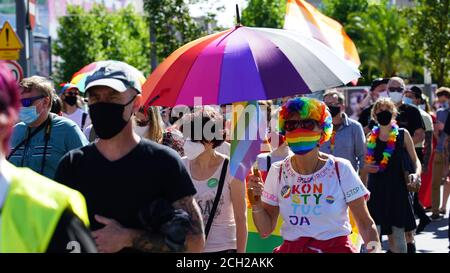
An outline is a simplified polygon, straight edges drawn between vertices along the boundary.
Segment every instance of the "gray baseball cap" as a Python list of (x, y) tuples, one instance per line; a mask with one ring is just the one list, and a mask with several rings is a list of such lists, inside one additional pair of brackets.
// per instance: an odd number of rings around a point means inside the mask
[(142, 85), (145, 81), (145, 78), (141, 72), (134, 67), (123, 62), (117, 61), (110, 60), (106, 61), (102, 61), (98, 62), (96, 69), (86, 77), (85, 89), (87, 92), (89, 88), (96, 86), (106, 86), (111, 88), (119, 92), (124, 92), (128, 89), (131, 88), (135, 89), (138, 93), (142, 93)]

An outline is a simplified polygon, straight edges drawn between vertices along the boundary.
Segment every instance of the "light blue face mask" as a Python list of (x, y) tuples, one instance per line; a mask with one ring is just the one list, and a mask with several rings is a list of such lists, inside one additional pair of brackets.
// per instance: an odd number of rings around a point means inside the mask
[(21, 107), (19, 114), (19, 119), (27, 125), (29, 125), (36, 121), (39, 117), (39, 114), (37, 113), (36, 106), (30, 106), (28, 107)]
[(404, 104), (408, 104), (414, 106), (416, 105), (414, 104), (412, 99), (407, 97), (403, 97), (403, 102)]

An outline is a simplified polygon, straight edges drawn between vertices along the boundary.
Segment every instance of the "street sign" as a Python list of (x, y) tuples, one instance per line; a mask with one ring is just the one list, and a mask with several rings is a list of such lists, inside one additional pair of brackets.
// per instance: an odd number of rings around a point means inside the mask
[(5, 62), (8, 68), (9, 68), (16, 79), (16, 80), (18, 83), (22, 80), (24, 75), (23, 70), (19, 63), (15, 61), (7, 61)]
[(19, 54), (21, 48), (22, 50), (23, 45), (19, 38), (7, 20), (4, 24), (0, 32), (0, 60), (19, 60)]

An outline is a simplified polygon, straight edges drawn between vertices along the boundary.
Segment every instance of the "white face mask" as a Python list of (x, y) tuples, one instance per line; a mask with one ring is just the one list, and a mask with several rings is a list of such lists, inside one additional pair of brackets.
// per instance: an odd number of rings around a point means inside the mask
[(198, 142), (194, 142), (190, 140), (186, 140), (183, 147), (185, 156), (189, 159), (187, 160), (193, 160), (196, 158), (205, 151), (205, 149), (204, 145)]
[(134, 128), (134, 132), (139, 135), (139, 136), (143, 138), (147, 132), (148, 132), (149, 128), (148, 126), (141, 127), (139, 126), (135, 126)]
[(398, 103), (402, 101), (403, 95), (402, 93), (398, 92), (390, 92), (389, 95), (391, 99), (394, 103)]
[(388, 98), (389, 96), (386, 90), (385, 91), (379, 92), (379, 98)]

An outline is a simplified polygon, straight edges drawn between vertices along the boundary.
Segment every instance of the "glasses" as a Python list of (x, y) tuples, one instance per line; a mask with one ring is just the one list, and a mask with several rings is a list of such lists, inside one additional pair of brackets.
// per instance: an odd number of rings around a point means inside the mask
[(140, 120), (136, 119), (136, 125), (140, 127), (144, 127), (148, 125), (150, 121), (148, 120)]
[(68, 91), (70, 92), (66, 92), (65, 95), (66, 96), (77, 96), (78, 94), (78, 92), (74, 92)]
[(307, 119), (305, 120), (289, 120), (285, 122), (285, 124), (284, 129), (287, 131), (292, 131), (301, 128), (309, 130), (313, 130), (318, 124), (315, 120)]
[(21, 99), (21, 102), (23, 107), (27, 107), (31, 106), (34, 102), (35, 101), (43, 98), (47, 96), (41, 95), (37, 96), (28, 98)]
[(404, 90), (404, 88), (400, 87), (394, 88), (396, 87), (389, 87), (388, 91), (389, 90), (391, 92), (403, 92)]

